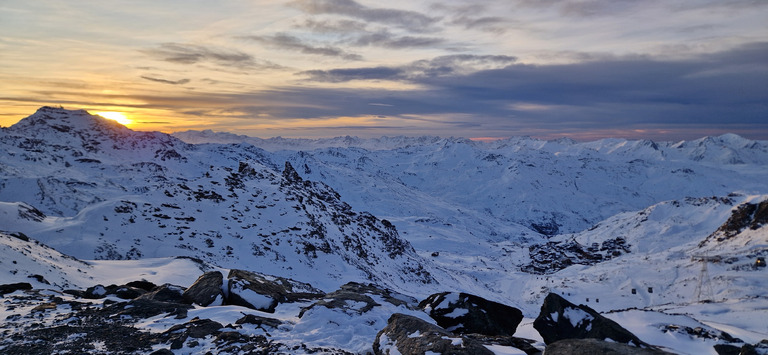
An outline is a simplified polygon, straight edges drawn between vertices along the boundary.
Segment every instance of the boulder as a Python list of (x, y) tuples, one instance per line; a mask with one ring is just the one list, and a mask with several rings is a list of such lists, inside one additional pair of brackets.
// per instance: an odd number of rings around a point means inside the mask
[(429, 323), (419, 318), (399, 313), (395, 313), (389, 318), (387, 326), (378, 333), (373, 345), (373, 350), (375, 355), (399, 354), (424, 354), (428, 352), (443, 354), (468, 355), (472, 354), (481, 355), (486, 354), (490, 355), (495, 354), (480, 343), (473, 339), (454, 335), (440, 327)]
[(139, 280), (135, 281), (131, 281), (124, 286), (131, 287), (141, 289), (145, 291), (151, 291), (157, 287), (158, 286), (153, 283), (145, 280)]
[(191, 304), (191, 302), (186, 301), (182, 296), (183, 292), (183, 288), (179, 286), (169, 284), (165, 284), (155, 288), (151, 291), (144, 294), (135, 299), (149, 300), (172, 303), (187, 304)]
[(456, 334), (467, 334), (474, 333), (493, 336), (512, 336), (523, 317), (522, 310), (499, 303), (487, 300), (481, 297), (464, 293), (444, 292), (431, 295), (418, 305), (436, 321), (438, 325)]
[(541, 310), (533, 325), (547, 345), (563, 339), (581, 339), (590, 338), (627, 344), (644, 348), (650, 348), (651, 346), (642, 341), (636, 336), (615, 322), (601, 315), (586, 305), (575, 305), (556, 294), (550, 293), (545, 299), (542, 305)]
[(33, 286), (29, 283), (23, 282), (25, 283), (20, 283), (4, 284), (0, 285), (0, 295), (3, 295), (7, 293), (11, 293), (16, 291), (19, 290), (31, 290)]
[(163, 314), (170, 316), (175, 316), (176, 319), (182, 319), (187, 317), (187, 310), (193, 306), (186, 304), (148, 299), (143, 299), (141, 297), (127, 302), (121, 302), (112, 304), (104, 308), (104, 313), (118, 317), (123, 316), (129, 316), (133, 318), (147, 318)]
[[(502, 346), (515, 348), (522, 351), (527, 355), (541, 355), (543, 351), (533, 346), (537, 341), (535, 340), (510, 336), (491, 336), (479, 334), (465, 334), (464, 337), (470, 338), (478, 341), (487, 346)], [(520, 351), (514, 351), (515, 355)]]
[(229, 272), (227, 287), (228, 295), (226, 301), (227, 304), (244, 306), (253, 309), (273, 313), (278, 303), (286, 303), (309, 299), (314, 299), (324, 296), (323, 292), (314, 288), (308, 284), (284, 278), (259, 274), (254, 272), (234, 269)]
[(621, 343), (609, 342), (596, 339), (563, 339), (555, 342), (546, 346), (545, 355), (570, 355), (574, 354), (595, 355), (655, 355), (672, 354), (657, 349), (649, 348), (640, 348)]
[(715, 344), (714, 349), (718, 355), (755, 355), (768, 354), (768, 340), (763, 340), (755, 345), (749, 344), (744, 344), (740, 346), (729, 344)]
[(221, 330), (224, 326), (220, 323), (209, 319), (201, 319), (195, 318), (183, 324), (177, 324), (168, 329), (165, 333), (170, 334), (172, 333), (177, 334), (182, 333), (192, 338), (204, 338), (211, 335), (217, 335), (221, 333)]
[(109, 292), (119, 298), (124, 299), (134, 299), (148, 292), (139, 288), (127, 286), (120, 286), (115, 288), (113, 292)]
[(268, 328), (275, 329), (284, 323), (280, 320), (272, 318), (264, 317), (252, 314), (247, 314), (242, 317), (236, 321), (236, 325), (249, 324), (256, 325), (256, 328), (259, 328), (267, 332)]
[(222, 289), (223, 281), (223, 276), (221, 272), (217, 271), (212, 271), (201, 275), (182, 295), (183, 299), (190, 303), (194, 303), (202, 306), (217, 305), (221, 305), (224, 299), (224, 294)]
[(305, 312), (315, 307), (321, 306), (332, 309), (339, 309), (348, 314), (356, 314), (360, 315), (369, 311), (375, 307), (381, 305), (374, 300), (371, 296), (377, 296), (382, 300), (396, 306), (404, 306), (409, 309), (417, 300), (371, 284), (363, 284), (355, 282), (350, 282), (341, 286), (339, 290), (327, 294), (317, 301), (308, 307), (302, 309), (298, 316), (301, 318)]
[(105, 286), (99, 284), (99, 285), (92, 286), (86, 289), (83, 295), (83, 298), (92, 299), (98, 299), (106, 297), (106, 296), (109, 292), (106, 287), (103, 287)]

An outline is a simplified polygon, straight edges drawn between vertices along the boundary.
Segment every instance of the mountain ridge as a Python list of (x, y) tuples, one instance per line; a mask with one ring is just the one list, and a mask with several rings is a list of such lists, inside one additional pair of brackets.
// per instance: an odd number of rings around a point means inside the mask
[[(78, 110), (43, 108), (18, 125), (0, 130), (0, 204), (0, 252), (19, 263), (0, 262), (3, 281), (30, 282), (36, 288), (64, 289), (66, 283), (82, 288), (106, 278), (122, 265), (153, 279), (151, 267), (166, 271), (179, 267), (179, 284), (189, 285), (201, 271), (241, 269), (307, 282), (327, 293), (348, 282), (371, 283), (417, 298), (444, 291), (472, 293), (489, 300), (518, 307), (526, 317), (534, 317), (547, 294), (556, 293), (620, 320), (644, 341), (665, 346), (681, 353), (699, 353), (727, 341), (681, 332), (686, 327), (733, 332), (753, 344), (768, 336), (758, 320), (765, 316), (764, 275), (753, 259), (768, 256), (768, 237), (762, 207), (768, 200), (768, 154), (765, 143), (727, 134), (678, 144), (614, 139), (583, 143), (565, 139), (546, 141), (520, 137), (485, 144), (461, 138), (399, 137), (368, 141), (344, 137), (329, 141), (272, 140), (263, 148), (248, 142), (192, 144), (160, 132), (137, 132)], [(701, 255), (709, 255), (710, 284), (703, 283)], [(317, 324), (333, 325), (325, 320), (305, 327), (309, 335)], [(365, 349), (361, 347), (333, 343), (338, 349)], [(41, 242), (34, 246), (21, 240), (22, 235)], [(695, 287), (712, 291), (696, 298)], [(521, 324), (524, 334), (530, 330), (530, 319)], [(673, 319), (678, 328), (659, 327)], [(59, 253), (85, 260), (83, 265)], [(377, 313), (377, 327), (387, 318)], [(296, 149), (271, 150), (282, 144)], [(351, 146), (326, 146), (334, 142)], [(172, 275), (157, 280), (174, 281)]]

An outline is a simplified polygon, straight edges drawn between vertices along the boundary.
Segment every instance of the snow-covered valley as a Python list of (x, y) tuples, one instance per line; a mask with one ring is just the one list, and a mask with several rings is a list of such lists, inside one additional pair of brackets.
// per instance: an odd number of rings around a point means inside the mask
[[(438, 326), (421, 301), (441, 292), (463, 293), (521, 310), (523, 318), (513, 335), (529, 340), (530, 347), (456, 333), (447, 346), (468, 351), (476, 341), (493, 354), (534, 353), (552, 345), (535, 325), (552, 293), (587, 307), (618, 323), (656, 350), (687, 354), (711, 354), (749, 347), (768, 354), (768, 269), (757, 264), (768, 256), (768, 142), (727, 135), (680, 142), (633, 141), (612, 139), (581, 143), (565, 139), (547, 141), (524, 137), (488, 142), (432, 137), (337, 138), (316, 140), (255, 138), (207, 131), (178, 133), (138, 132), (85, 112), (46, 107), (15, 125), (0, 131), (0, 285), (29, 284), (31, 288), (7, 289), (0, 315), (4, 322), (0, 352), (74, 349), (82, 332), (74, 332), (45, 346), (21, 334), (31, 329), (68, 326), (82, 309), (105, 310), (127, 300), (108, 292), (91, 299), (72, 291), (139, 281), (190, 288), (202, 274), (222, 273), (221, 300), (204, 306), (194, 301), (183, 318), (164, 311), (148, 317), (130, 316), (132, 329), (156, 335), (134, 352), (213, 353), (281, 352), (286, 353), (396, 353), (410, 336), (394, 339), (392, 314), (404, 314)], [(258, 273), (261, 281), (296, 280), (270, 313), (262, 310), (263, 294), (247, 292), (236, 270)], [(231, 342), (219, 339), (223, 331), (179, 343), (168, 331), (182, 325), (190, 331), (194, 317), (231, 325), (242, 336)], [(576, 329), (596, 316), (567, 306), (552, 321), (567, 317)], [(82, 351), (119, 353), (108, 342)], [(272, 318), (254, 323), (237, 323), (248, 315)], [(292, 300), (300, 282), (310, 294)], [(242, 307), (230, 296), (235, 293), (255, 307)], [(109, 319), (116, 314), (90, 314), (91, 319)], [(456, 307), (456, 317), (470, 311)]]

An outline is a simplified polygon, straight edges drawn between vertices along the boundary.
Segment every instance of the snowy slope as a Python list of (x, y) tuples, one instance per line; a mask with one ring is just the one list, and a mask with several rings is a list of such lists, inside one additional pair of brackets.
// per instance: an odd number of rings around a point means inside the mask
[[(260, 139), (209, 132), (176, 134), (188, 142), (157, 132), (136, 132), (83, 111), (44, 108), (12, 127), (0, 129), (0, 232), (0, 283), (31, 282), (35, 287), (61, 289), (142, 279), (188, 285), (204, 270), (244, 269), (297, 279), (329, 292), (350, 281), (372, 282), (417, 298), (445, 290), (466, 292), (520, 308), (528, 319), (535, 318), (543, 299), (550, 291), (607, 313), (648, 342), (683, 354), (708, 350), (723, 339), (705, 339), (685, 332), (685, 327), (727, 332), (752, 344), (768, 336), (763, 322), (768, 308), (766, 268), (753, 268), (756, 257), (768, 257), (768, 230), (763, 220), (768, 198), (768, 144), (731, 135), (675, 143), (613, 139), (582, 143), (565, 139), (546, 141), (523, 137), (486, 143), (433, 137), (385, 137), (373, 140), (345, 137), (323, 140)], [(334, 336), (320, 336), (311, 330), (336, 316), (318, 311), (311, 324), (286, 316), (311, 344), (359, 351), (377, 331), (342, 329)], [(388, 310), (368, 320), (381, 327)], [(31, 242), (20, 239), (18, 231), (33, 238)], [(360, 318), (347, 320), (363, 328)], [(284, 333), (281, 342), (298, 333)]]
[[(434, 279), (410, 244), (399, 236), (394, 226), (367, 213), (354, 211), (327, 185), (302, 180), (287, 164), (281, 172), (261, 163), (263, 151), (248, 145), (220, 146), (216, 145), (192, 146), (160, 133), (134, 132), (81, 111), (42, 108), (34, 115), (3, 131), (2, 147), (10, 158), (3, 161), (0, 197), (4, 202), (4, 229), (22, 231), (66, 254), (85, 259), (132, 259), (174, 256), (193, 256), (218, 265), (255, 268), (272, 274), (316, 278), (318, 286), (332, 288), (351, 280), (374, 280), (386, 284), (433, 283)], [(20, 212), (35, 207), (39, 218), (23, 218), (21, 213), (6, 211), (16, 203)]]

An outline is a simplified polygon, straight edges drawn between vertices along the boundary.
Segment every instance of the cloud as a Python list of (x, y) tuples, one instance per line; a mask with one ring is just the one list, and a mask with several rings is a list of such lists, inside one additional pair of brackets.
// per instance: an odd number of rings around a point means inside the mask
[(280, 49), (299, 51), (300, 53), (325, 56), (336, 57), (346, 60), (355, 61), (364, 59), (358, 54), (350, 53), (340, 48), (331, 46), (316, 46), (305, 43), (300, 38), (287, 34), (282, 33), (269, 36), (243, 36), (239, 38), (255, 41), (266, 45), (272, 47)]
[(371, 67), (367, 68), (348, 68), (325, 70), (311, 70), (298, 73), (300, 75), (308, 76), (311, 81), (335, 83), (345, 82), (355, 80), (399, 80), (404, 77), (404, 70), (399, 68), (385, 67)]
[(161, 83), (165, 84), (176, 85), (181, 85), (186, 84), (190, 82), (190, 79), (184, 78), (186, 79), (182, 79), (175, 81), (163, 79), (155, 78), (147, 76), (141, 76), (143, 79)]
[(213, 48), (199, 45), (183, 43), (163, 43), (154, 48), (139, 50), (141, 52), (150, 56), (156, 59), (172, 63), (189, 65), (207, 62), (226, 67), (233, 67), (241, 69), (279, 69), (283, 67), (268, 61), (258, 60), (248, 54), (240, 51), (220, 48)]
[(315, 70), (305, 71), (297, 74), (307, 76), (309, 81), (326, 82), (333, 82), (337, 83), (355, 80), (385, 80), (408, 81), (418, 81), (418, 78), (455, 75), (462, 73), (490, 68), (497, 68), (512, 64), (516, 61), (515, 57), (503, 55), (480, 55), (461, 54), (455, 55), (442, 56), (427, 60), (420, 60), (402, 66), (390, 67), (346, 68), (326, 70)]
[(510, 19), (498, 16), (488, 16), (484, 14), (490, 12), (485, 5), (475, 3), (459, 5), (450, 5), (441, 3), (437, 3), (430, 6), (433, 10), (446, 13), (450, 19), (447, 23), (464, 27), (466, 29), (475, 29), (487, 32), (491, 32), (500, 34), (506, 32)]
[[(735, 132), (754, 139), (768, 139), (768, 85), (767, 42), (745, 45), (725, 51), (672, 60), (644, 57), (590, 56), (590, 61), (555, 65), (520, 65), (508, 56), (458, 55), (439, 57), (392, 67), (344, 68), (302, 73), (311, 79), (323, 82), (340, 82), (352, 80), (396, 80), (414, 84), (408, 89), (377, 88), (370, 84), (367, 89), (317, 86), (295, 87), (285, 86), (267, 90), (247, 92), (219, 92), (210, 86), (194, 92), (173, 92), (164, 97), (154, 94), (89, 96), (87, 104), (77, 100), (85, 100), (81, 92), (39, 92), (33, 97), (48, 104), (70, 104), (76, 102), (80, 105), (111, 104), (117, 101), (141, 102), (136, 107), (200, 114), (232, 126), (253, 123), (269, 123), (276, 127), (282, 121), (307, 122), (306, 127), (318, 127), (295, 134), (319, 134), (321, 122), (336, 117), (373, 117), (387, 124), (370, 123), (378, 134), (435, 134), (461, 136), (508, 136), (526, 134), (540, 136), (562, 134), (585, 137), (596, 132), (614, 135), (640, 129), (668, 130), (680, 136), (681, 132)], [(364, 132), (367, 125), (360, 124), (346, 135)], [(335, 135), (330, 129), (324, 134)]]
[(397, 35), (384, 28), (374, 30), (370, 30), (368, 24), (363, 22), (350, 20), (341, 20), (337, 21), (308, 19), (295, 27), (306, 29), (319, 34), (332, 34), (340, 37), (338, 43), (354, 46), (370, 46), (394, 49), (415, 48), (420, 48), (442, 44), (445, 40), (437, 37), (415, 36), (406, 35), (406, 36)]
[(317, 33), (339, 33), (362, 32), (366, 32), (368, 26), (365, 22), (350, 20), (340, 20), (336, 21), (326, 20), (316, 20), (311, 18), (306, 20), (302, 23), (297, 25), (296, 27), (305, 28)]
[(489, 16), (483, 17), (478, 17), (460, 16), (453, 19), (451, 23), (463, 26), (466, 29), (477, 29), (488, 32), (498, 33), (500, 34), (506, 32), (507, 28), (508, 19), (500, 17)]
[[(674, 127), (678, 133), (687, 128), (722, 132), (735, 131), (749, 135), (751, 126), (755, 137), (761, 132), (764, 140), (768, 135), (768, 84), (768, 64), (764, 60), (768, 55), (768, 43), (754, 43), (726, 51), (707, 54), (685, 60), (664, 60), (641, 57), (592, 56), (592, 61), (554, 65), (526, 65), (513, 63), (513, 58), (464, 55), (440, 57), (397, 67), (347, 68), (302, 73), (317, 81), (336, 82), (355, 80), (398, 80), (416, 84), (422, 89), (398, 90), (347, 90), (323, 88), (306, 88), (288, 91), (282, 99), (299, 100), (308, 105), (301, 108), (285, 108), (280, 114), (316, 117), (367, 115), (435, 117), (452, 117), (452, 127), (477, 127), (490, 133), (507, 131), (509, 135), (521, 134), (522, 129), (539, 132), (575, 131), (636, 129), (640, 127)], [(461, 66), (474, 64), (479, 66), (494, 64), (489, 68), (468, 70)], [(311, 103), (322, 104), (322, 108), (312, 107)]]
[(290, 3), (295, 7), (309, 14), (333, 14), (346, 16), (366, 21), (398, 26), (404, 28), (417, 32), (422, 32), (427, 30), (440, 20), (437, 18), (431, 17), (418, 12), (386, 8), (374, 8), (363, 5), (353, 0), (297, 0)]
[(750, 11), (757, 8), (768, 6), (768, 2), (751, 0), (698, 1), (680, 2), (668, 2), (656, 0), (514, 0), (515, 5), (522, 7), (543, 8), (554, 8), (562, 15), (568, 17), (587, 17), (618, 16), (632, 13), (651, 8), (663, 8), (666, 13), (674, 13), (705, 10), (715, 13), (723, 10), (732, 11)]
[(385, 30), (384, 30), (373, 33), (368, 33), (357, 37), (349, 42), (349, 44), (360, 46), (375, 46), (387, 48), (398, 49), (416, 47), (424, 47), (433, 46), (444, 42), (443, 39), (435, 37), (411, 36), (397, 36)]

